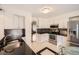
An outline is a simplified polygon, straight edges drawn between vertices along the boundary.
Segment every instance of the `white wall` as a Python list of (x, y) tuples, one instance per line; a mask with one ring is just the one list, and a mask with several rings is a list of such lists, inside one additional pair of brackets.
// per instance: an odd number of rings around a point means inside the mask
[(54, 17), (50, 18), (51, 20), (51, 24), (59, 24), (59, 27), (62, 28), (67, 28), (67, 22), (69, 21), (69, 17), (78, 16), (79, 14), (79, 10), (77, 11), (67, 13)]

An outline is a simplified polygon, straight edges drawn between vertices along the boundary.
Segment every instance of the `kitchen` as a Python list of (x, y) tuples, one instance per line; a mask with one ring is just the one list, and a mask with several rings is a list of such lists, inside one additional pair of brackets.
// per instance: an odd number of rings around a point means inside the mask
[[(22, 56), (22, 54), (23, 53), (23, 55), (68, 55), (66, 54), (72, 55), (77, 54), (78, 56), (79, 52), (78, 49), (79, 49), (78, 45), (79, 43), (79, 42), (76, 43), (78, 46), (72, 46), (71, 42), (74, 43), (75, 39), (74, 41), (72, 38), (73, 42), (71, 41), (71, 37), (70, 36), (73, 31), (74, 33), (74, 27), (76, 28), (75, 31), (76, 38), (78, 38), (78, 27), (79, 11), (79, 7), (78, 7), (79, 5), (73, 4), (32, 4), (34, 5), (30, 4), (4, 4), (0, 5), (0, 20), (1, 18), (0, 23), (0, 38), (2, 44), (4, 44), (6, 39), (6, 35), (8, 38), (8, 35), (13, 37), (9, 38), (12, 39), (17, 39), (18, 38), (18, 39), (19, 41), (18, 43), (17, 40), (11, 40), (10, 42), (11, 44), (12, 45), (8, 44), (6, 46), (4, 45), (5, 46), (0, 45), (1, 47), (1, 52), (0, 54), (2, 55), (6, 54), (4, 55), (11, 55), (11, 53), (12, 53), (13, 55), (21, 54)], [(13, 54), (12, 52), (14, 52), (15, 50), (13, 49), (18, 49), (19, 47), (19, 50), (21, 45), (22, 47), (22, 45), (19, 44), (22, 43), (23, 45), (23, 47), (20, 51), (18, 50), (14, 53)], [(23, 52), (21, 52), (21, 53), (18, 53), (22, 50)], [(3, 41), (1, 39), (4, 38)], [(14, 42), (11, 43), (11, 41), (12, 41)], [(21, 41), (20, 39), (21, 39), (23, 40)], [(10, 48), (11, 50), (8, 49)], [(74, 22), (75, 20), (75, 24)], [(18, 37), (19, 37), (20, 37), (19, 39)], [(71, 47), (70, 45), (71, 43)], [(72, 25), (73, 24), (75, 25)], [(8, 46), (9, 45), (11, 46)]]

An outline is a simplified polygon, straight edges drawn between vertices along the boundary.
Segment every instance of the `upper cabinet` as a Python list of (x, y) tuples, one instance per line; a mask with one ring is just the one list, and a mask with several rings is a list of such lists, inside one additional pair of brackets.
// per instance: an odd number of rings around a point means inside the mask
[(0, 41), (4, 36), (4, 15), (0, 14)]
[(11, 14), (7, 15), (9, 14), (5, 15), (4, 24), (4, 28), (7, 29), (23, 29), (25, 24), (24, 22), (25, 20), (23, 16), (13, 15), (9, 15)]
[(50, 28), (51, 23), (50, 19), (41, 17), (33, 17), (33, 21), (36, 21), (38, 28)]
[(18, 22), (18, 28), (22, 28), (21, 29), (25, 28), (25, 18), (26, 17), (22, 16), (17, 17), (20, 18), (18, 20), (19, 24)]

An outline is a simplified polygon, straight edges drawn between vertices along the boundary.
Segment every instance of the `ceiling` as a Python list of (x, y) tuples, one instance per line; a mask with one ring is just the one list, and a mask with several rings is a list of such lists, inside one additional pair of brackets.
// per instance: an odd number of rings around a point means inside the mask
[[(33, 16), (48, 17), (51, 17), (58, 16), (58, 15), (66, 13), (71, 12), (78, 10), (79, 10), (79, 4), (9, 4), (5, 5), (7, 4), (3, 4), (1, 5), (3, 8), (8, 10), (9, 8), (13, 9), (22, 10), (27, 12), (27, 11), (32, 13)], [(52, 7), (53, 10), (49, 13), (48, 14), (44, 14), (40, 12), (40, 8), (41, 8), (45, 6)]]

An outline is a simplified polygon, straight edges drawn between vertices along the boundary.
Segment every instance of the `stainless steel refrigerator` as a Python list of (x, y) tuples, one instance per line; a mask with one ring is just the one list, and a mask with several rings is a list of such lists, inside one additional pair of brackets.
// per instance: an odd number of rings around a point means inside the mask
[(68, 24), (68, 28), (69, 32), (68, 31), (69, 37), (69, 41), (71, 44), (69, 45), (78, 46), (79, 46), (79, 16), (74, 16), (76, 17), (71, 17), (69, 20)]

